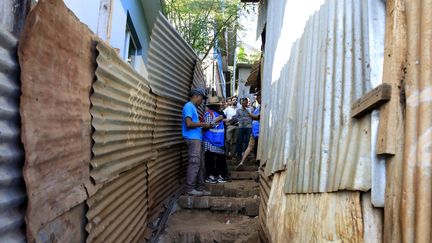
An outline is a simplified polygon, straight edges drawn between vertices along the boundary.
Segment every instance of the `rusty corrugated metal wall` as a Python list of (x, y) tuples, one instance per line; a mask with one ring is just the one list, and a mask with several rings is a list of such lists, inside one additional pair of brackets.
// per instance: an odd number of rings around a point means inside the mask
[(172, 196), (179, 190), (181, 185), (179, 179), (178, 174), (181, 170), (182, 162), (182, 156), (181, 152), (182, 146), (176, 146), (166, 149), (160, 150), (156, 160), (150, 161), (148, 165), (149, 181), (149, 203), (151, 210), (151, 219), (155, 219), (161, 211), (163, 211), (165, 205)]
[(86, 242), (138, 242), (141, 240), (148, 223), (148, 218), (147, 170), (145, 162), (122, 174), (114, 180), (106, 184), (93, 196), (87, 200), (88, 209), (87, 216), (88, 221), (86, 228), (89, 234)]
[[(28, 241), (40, 241), (79, 242), (85, 239), (89, 242), (136, 242), (141, 240), (148, 223), (157, 217), (171, 197), (181, 188), (187, 166), (187, 154), (181, 134), (181, 111), (193, 83), (200, 85), (205, 83), (197, 56), (161, 14), (156, 24), (151, 46), (150, 69), (151, 80), (147, 80), (139, 75), (116, 54), (115, 50), (103, 43), (68, 10), (62, 1), (40, 0), (27, 19), (19, 54), (22, 71), (22, 137), (26, 153), (24, 176), (29, 197), (29, 203), (26, 217)], [(22, 226), (23, 215), (10, 208), (7, 199), (0, 210), (8, 209), (7, 220), (1, 222), (11, 233), (3, 236), (24, 239), (17, 230)], [(5, 187), (19, 187), (19, 174), (9, 170), (3, 175), (0, 169), (0, 179), (2, 175), (13, 181), (1, 180), (2, 191), (8, 194), (15, 205), (25, 201), (19, 190), (14, 194)], [(7, 147), (16, 151), (0, 150), (0, 154), (12, 151), (8, 166), (17, 165), (22, 158), (17, 147)], [(1, 95), (8, 88), (12, 93), (6, 95), (19, 95), (12, 84), (6, 83), (1, 79)], [(10, 53), (3, 52), (3, 44), (10, 44), (10, 38), (1, 34), (1, 58)], [(11, 137), (19, 134), (17, 128), (14, 134), (9, 133), (13, 127), (0, 126), (2, 133)], [(11, 63), (1, 60), (0, 70), (8, 73)], [(4, 113), (2, 99), (0, 99), (0, 114)], [(6, 113), (17, 119), (11, 108)], [(3, 128), (10, 129), (3, 133)], [(155, 129), (156, 122), (160, 125)]]
[[(277, 79), (264, 78), (263, 93), (264, 115), (262, 121), (262, 139), (260, 146), (260, 156), (263, 163), (267, 162), (266, 176), (286, 168), (289, 174), (285, 186), (285, 193), (327, 192), (347, 189), (367, 191), (371, 188), (371, 163), (377, 159), (372, 155), (371, 117), (367, 116), (358, 120), (351, 119), (350, 111), (352, 103), (372, 88), (370, 73), (368, 2), (354, 0), (336, 1), (332, 0), (325, 2), (317, 12), (310, 17), (305, 26), (303, 35), (293, 43), (288, 61), (282, 68)], [(264, 60), (271, 63), (271, 50), (266, 51)], [(276, 37), (269, 33), (269, 42)], [(275, 7), (274, 3), (269, 7)]]
[(97, 79), (93, 86), (93, 93), (91, 97), (92, 106), (91, 110), (92, 118), (92, 124), (95, 130), (92, 136), (94, 143), (92, 150), (93, 152), (91, 175), (97, 185), (114, 179), (121, 173), (151, 160), (154, 156), (152, 147), (154, 126), (156, 111), (156, 99), (154, 95), (150, 93), (149, 83), (130, 66), (122, 60), (114, 50), (102, 43), (97, 44), (98, 53), (96, 75)]
[[(401, 221), (402, 239), (403, 242), (432, 242), (432, 140), (432, 107), (431, 103), (432, 91), (432, 0), (419, 0), (413, 1), (405, 0), (406, 26), (406, 61), (406, 73), (404, 84), (406, 95), (405, 142), (403, 162), (402, 191), (400, 214)], [(402, 50), (392, 50), (397, 52)]]
[(270, 237), (269, 232), (267, 228), (267, 215), (268, 201), (272, 184), (272, 179), (269, 177), (265, 176), (264, 167), (260, 167), (259, 172), (260, 178), (260, 199), (259, 214), (260, 232), (259, 232), (261, 240), (264, 242), (268, 242), (268, 240)]
[(148, 222), (148, 211), (149, 205), (147, 167), (149, 162), (154, 158), (153, 151), (153, 137), (156, 102), (156, 97), (150, 93), (149, 83), (118, 56), (115, 50), (101, 42), (97, 44), (98, 53), (96, 74), (97, 80), (93, 84), (93, 93), (91, 97), (92, 106), (91, 111), (93, 119), (92, 123), (95, 130), (92, 136), (94, 141), (91, 175), (97, 185), (103, 186), (87, 200), (88, 210), (87, 214), (88, 222), (86, 229), (89, 233), (87, 242), (136, 242), (140, 240)]
[[(206, 83), (204, 75), (202, 68), (202, 63), (198, 60), (197, 59), (195, 66), (193, 77), (192, 89), (193, 88), (202, 87), (206, 87)], [(206, 106), (205, 102), (203, 102), (198, 108), (198, 112), (200, 116), (203, 116), (205, 112)]]
[(174, 101), (183, 102), (187, 101), (191, 86), (191, 82), (193, 79), (193, 74), (197, 57), (193, 50), (168, 21), (160, 12), (152, 32), (149, 51), (149, 79), (152, 90), (156, 95), (168, 98)]
[[(191, 87), (198, 85), (204, 86), (205, 84), (200, 62), (191, 47), (185, 42), (174, 28), (160, 12), (155, 25), (151, 37), (149, 53), (149, 75), (150, 87), (153, 93), (156, 94), (156, 110), (155, 127), (153, 137), (153, 142), (154, 148), (157, 154), (157, 159), (153, 160), (148, 163), (149, 182), (149, 196), (150, 214), (151, 220), (157, 217), (174, 193), (180, 189), (183, 178), (177, 174), (185, 175), (187, 163), (187, 154), (181, 132), (182, 112), (183, 105), (187, 102)], [(205, 106), (199, 107), (200, 113), (203, 113)]]
[[(71, 211), (71, 209), (84, 202), (91, 187), (89, 170), (91, 154), (91, 132), (90, 99), (91, 85), (94, 79), (95, 57), (93, 41), (93, 36), (86, 26), (79, 23), (66, 7), (62, 1), (55, 1), (41, 0), (28, 15), (18, 51), (21, 71), (21, 88), (22, 92), (20, 109), (22, 128), (22, 139), (25, 151), (24, 177), (26, 184), (28, 203), (26, 216), (27, 232), (27, 241), (32, 242), (39, 237), (39, 231), (44, 227), (63, 215), (70, 213), (83, 214), (79, 210)], [(62, 242), (62, 239), (74, 240), (86, 232), (76, 224), (74, 229), (70, 230), (66, 227), (51, 227), (50, 240)]]
[(0, 26), (0, 242), (25, 242), (24, 221), (26, 196), (22, 172), (24, 160), (24, 153), (20, 138), (20, 128), (19, 101), (20, 92), (19, 67), (16, 53), (18, 40), (8, 31)]

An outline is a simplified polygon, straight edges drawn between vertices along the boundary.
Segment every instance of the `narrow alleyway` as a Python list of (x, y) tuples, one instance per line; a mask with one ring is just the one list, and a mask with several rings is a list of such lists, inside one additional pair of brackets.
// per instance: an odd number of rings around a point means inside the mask
[(254, 160), (248, 160), (245, 165), (242, 171), (235, 171), (235, 161), (228, 161), (229, 168), (231, 173), (232, 182), (228, 182), (221, 184), (207, 184), (207, 190), (211, 192), (211, 196), (194, 196), (182, 195), (177, 202), (165, 227), (164, 232), (159, 239), (159, 243), (182, 242), (234, 242), (238, 243), (243, 242), (254, 243), (259, 242), (258, 231), (259, 194), (258, 169)]

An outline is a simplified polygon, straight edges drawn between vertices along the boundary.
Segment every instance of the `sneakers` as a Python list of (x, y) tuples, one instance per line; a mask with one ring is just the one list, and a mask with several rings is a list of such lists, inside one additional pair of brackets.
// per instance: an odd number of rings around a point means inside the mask
[(218, 183), (218, 180), (213, 176), (209, 176), (205, 181), (205, 182), (210, 184), (214, 184)]
[(199, 191), (194, 189), (192, 190), (187, 192), (188, 195), (195, 196), (202, 196), (204, 195), (203, 191)]
[(219, 183), (225, 183), (226, 182), (224, 178), (220, 175), (216, 178), (218, 184)]

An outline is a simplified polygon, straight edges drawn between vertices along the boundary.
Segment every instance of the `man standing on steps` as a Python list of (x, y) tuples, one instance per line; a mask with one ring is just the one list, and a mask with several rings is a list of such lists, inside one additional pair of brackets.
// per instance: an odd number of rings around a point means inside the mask
[(188, 147), (188, 151), (189, 161), (187, 171), (186, 190), (189, 195), (194, 195), (198, 196), (205, 195), (209, 195), (210, 193), (204, 190), (204, 181), (205, 171), (202, 147), (202, 128), (212, 128), (211, 124), (200, 122), (197, 110), (197, 106), (201, 105), (202, 101), (207, 98), (207, 93), (204, 87), (198, 87), (191, 90), (190, 97), (190, 101), (184, 105), (182, 113), (182, 135), (185, 140)]
[(226, 138), (225, 146), (227, 159), (228, 158), (229, 160), (233, 155), (234, 157), (235, 150), (235, 146), (237, 138), (237, 124), (234, 123), (232, 119), (236, 114), (237, 110), (237, 98), (233, 97), (230, 103), (229, 102), (230, 106), (228, 107), (223, 111), (227, 119)]

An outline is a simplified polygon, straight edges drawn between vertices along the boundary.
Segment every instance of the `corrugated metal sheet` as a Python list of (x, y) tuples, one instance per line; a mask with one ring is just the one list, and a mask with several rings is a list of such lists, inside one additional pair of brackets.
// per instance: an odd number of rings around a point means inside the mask
[(260, 177), (260, 197), (259, 216), (260, 230), (261, 238), (267, 242), (270, 237), (269, 232), (267, 228), (267, 215), (268, 201), (272, 185), (272, 181), (270, 177), (265, 176), (264, 169), (264, 167), (260, 167), (259, 173)]
[(153, 140), (154, 145), (155, 149), (161, 149), (174, 146), (178, 146), (184, 142), (182, 135), (181, 125), (182, 121), (182, 112), (183, 106), (185, 102), (180, 103), (163, 97), (157, 96), (156, 103), (156, 111), (155, 124), (157, 124), (154, 129)]
[[(78, 22), (76, 17), (68, 10), (62, 1), (54, 1), (40, 0), (34, 9), (29, 13), (20, 43), (19, 50), (22, 94), (20, 107), (22, 127), (22, 139), (25, 151), (24, 177), (27, 189), (28, 203), (26, 218), (27, 228), (27, 241), (33, 242), (41, 228), (57, 217), (84, 201), (87, 197), (86, 187), (90, 186), (89, 164), (91, 156), (91, 117), (89, 113), (91, 85), (94, 79), (95, 53), (93, 42), (93, 36), (87, 27)], [(63, 237), (71, 239), (65, 234), (73, 231), (65, 231)]]
[(266, 221), (271, 238), (269, 242), (287, 242), (287, 238), (291, 242), (363, 242), (363, 227), (360, 194), (359, 192), (345, 192), (300, 194), (285, 194), (282, 189), (288, 173), (284, 172), (273, 175), (272, 189), (269, 196)]
[[(405, 146), (404, 150), (401, 210), (402, 242), (432, 242), (432, 137), (432, 57), (432, 0), (421, 0), (413, 1), (405, 0), (407, 44), (407, 60), (405, 84), (406, 100)], [(393, 50), (397, 52), (402, 50)]]
[[(202, 68), (202, 65), (200, 61), (198, 60), (197, 60), (194, 71), (193, 77), (192, 88), (202, 87), (206, 87), (206, 82)], [(205, 102), (203, 102), (198, 108), (198, 112), (200, 116), (203, 116), (205, 112), (206, 106)]]
[[(384, 45), (385, 37), (385, 29), (386, 7), (385, 2), (378, 0), (368, 0), (368, 15), (370, 60), (369, 64), (371, 69), (370, 74), (370, 81), (373, 89), (374, 88), (383, 82)], [(378, 133), (379, 119), (380, 115), (378, 110), (374, 110), (371, 115), (371, 198), (372, 204), (376, 207), (384, 207), (385, 197), (386, 173), (386, 162), (384, 158), (377, 156), (377, 149)]]
[(0, 242), (25, 242), (25, 231), (23, 233), (25, 200), (26, 200), (24, 182), (22, 176), (22, 169), (24, 158), (24, 153), (20, 139), (20, 131), (19, 100), (20, 93), (19, 68), (16, 54), (17, 46), (17, 40), (6, 30), (0, 27)]
[(187, 174), (187, 168), (189, 160), (188, 155), (188, 148), (186, 144), (185, 143), (182, 147), (181, 154), (182, 152), (181, 164), (179, 174), (179, 179), (180, 183), (184, 183), (186, 182)]
[(85, 227), (89, 234), (86, 242), (139, 242), (147, 225), (148, 210), (147, 193), (147, 179), (146, 164), (142, 163), (136, 167), (122, 174), (114, 180), (106, 184), (93, 196), (86, 201), (89, 208), (87, 214), (88, 223)]
[(157, 159), (148, 163), (149, 185), (149, 198), (150, 216), (153, 220), (164, 208), (164, 206), (180, 187), (180, 183), (178, 175), (182, 165), (183, 165), (182, 154), (182, 146), (177, 146), (175, 147), (158, 151)]
[(258, 14), (256, 38), (260, 38), (260, 37), (263, 32), (266, 25), (267, 17), (267, 1), (269, 0), (261, 0), (259, 4)]
[(85, 215), (87, 208), (85, 202), (83, 202), (72, 208), (68, 211), (51, 221), (39, 231), (35, 242), (42, 242), (46, 243), (50, 242), (75, 243), (85, 242), (87, 235), (85, 228), (87, 221)]
[(155, 96), (151, 94), (147, 81), (135, 71), (129, 65), (122, 61), (116, 52), (101, 42), (97, 46), (98, 53), (96, 75), (97, 79), (93, 86), (94, 93), (91, 96), (92, 107), (91, 112), (93, 119), (92, 124), (95, 130), (92, 137), (94, 141), (93, 152), (94, 156), (91, 161), (92, 168), (91, 175), (94, 180), (97, 184), (106, 182), (113, 179), (121, 173), (130, 169), (149, 160), (153, 157), (152, 148), (152, 137), (153, 133), (156, 102)]
[(157, 95), (177, 101), (184, 102), (188, 99), (196, 61), (197, 57), (192, 49), (184, 40), (180, 35), (171, 25), (161, 12), (159, 14), (152, 32), (149, 51), (149, 78), (152, 91)]
[[(263, 93), (264, 104), (262, 126), (261, 160), (268, 163), (266, 167), (266, 174), (270, 175), (287, 167), (288, 175), (284, 190), (288, 193), (327, 192), (345, 189), (365, 191), (371, 189), (371, 118), (367, 116), (359, 120), (352, 120), (350, 114), (351, 104), (371, 88), (370, 77), (367, 2), (352, 0), (339, 1), (329, 0), (307, 21), (302, 37), (293, 44), (289, 60), (282, 68), (278, 79), (273, 80), (264, 78)], [(264, 58), (266, 63), (274, 60)], [(266, 38), (277, 38), (269, 34)]]

